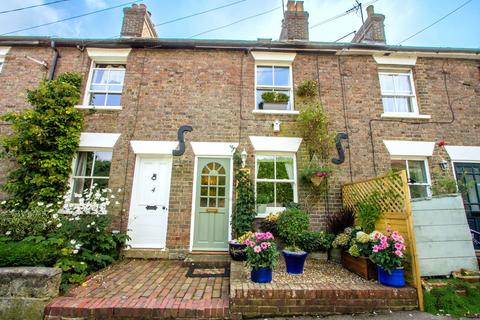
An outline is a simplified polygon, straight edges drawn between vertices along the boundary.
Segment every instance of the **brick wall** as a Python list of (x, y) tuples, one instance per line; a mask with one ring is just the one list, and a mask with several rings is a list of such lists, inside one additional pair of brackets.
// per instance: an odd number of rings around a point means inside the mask
[[(191, 124), (195, 130), (187, 135), (187, 141), (240, 142), (239, 149), (245, 148), (249, 154), (248, 165), (254, 169), (254, 151), (248, 139), (249, 135), (274, 136), (296, 136), (295, 115), (261, 115), (252, 113), (254, 106), (254, 61), (252, 56), (241, 51), (213, 50), (133, 49), (129, 55), (121, 111), (84, 111), (86, 119), (83, 131), (122, 133), (114, 149), (111, 171), (111, 188), (122, 188), (123, 210), (116, 211), (115, 227), (126, 229), (133, 176), (135, 157), (129, 145), (129, 140), (176, 140), (177, 129), (184, 124)], [(376, 64), (371, 56), (337, 56), (318, 53), (297, 53), (293, 66), (294, 85), (308, 79), (319, 80), (322, 102), (330, 118), (331, 130), (349, 133), (350, 140), (344, 143), (347, 160), (336, 168), (330, 183), (327, 197), (311, 195), (309, 189), (299, 183), (299, 201), (308, 206), (314, 229), (322, 229), (327, 215), (341, 206), (340, 190), (342, 183), (370, 177), (387, 172), (390, 168), (390, 157), (383, 143), (384, 139), (436, 141), (442, 138), (452, 145), (477, 145), (480, 140), (479, 77), (478, 60), (419, 58), (413, 70), (420, 114), (432, 115), (432, 120), (393, 122), (379, 121), (383, 110)], [(34, 86), (46, 76), (47, 70), (25, 58), (26, 54), (40, 60), (50, 61), (52, 53), (49, 48), (33, 48), (11, 47), (0, 76), (0, 113), (12, 110), (21, 110), (28, 107), (25, 101), (25, 90)], [(174, 157), (170, 201), (167, 247), (171, 249), (187, 249), (189, 244), (194, 156), (188, 143), (186, 153), (180, 157)], [(61, 48), (57, 72), (78, 71), (84, 76), (84, 86), (87, 79), (90, 62), (86, 52), (73, 48)], [(303, 145), (297, 155), (299, 169), (308, 161)], [(429, 163), (432, 169), (438, 169), (439, 151), (437, 147)], [(8, 161), (3, 161), (0, 168), (2, 182), (10, 167)], [(272, 123), (276, 118), (282, 122), (280, 133), (273, 133)], [(1, 124), (1, 133), (8, 133), (8, 125)], [(455, 121), (451, 122), (452, 118), (448, 98), (455, 114)], [(461, 81), (470, 82), (474, 86), (464, 86)], [(370, 136), (370, 124), (372, 128), (373, 145)]]

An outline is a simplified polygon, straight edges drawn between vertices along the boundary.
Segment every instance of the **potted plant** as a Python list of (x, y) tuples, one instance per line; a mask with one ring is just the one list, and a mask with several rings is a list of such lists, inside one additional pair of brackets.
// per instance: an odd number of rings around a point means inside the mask
[(265, 214), (266, 212), (267, 205), (269, 202), (269, 196), (265, 194), (257, 194), (256, 198), (257, 212), (259, 214)]
[(379, 232), (374, 232), (373, 237), (373, 246), (370, 258), (378, 267), (378, 278), (379, 282), (385, 285), (393, 287), (401, 287), (405, 286), (405, 281), (403, 265), (405, 259), (405, 253), (406, 249), (403, 237), (396, 231), (391, 232), (391, 230), (387, 228), (387, 234), (385, 235)]
[(319, 187), (322, 182), (324, 179), (329, 177), (332, 171), (330, 167), (320, 165), (314, 162), (312, 162), (301, 170), (301, 178), (304, 182), (313, 184), (313, 185)]
[(260, 227), (261, 231), (265, 232), (269, 232), (273, 234), (276, 238), (278, 234), (277, 229), (277, 221), (279, 217), (280, 213), (270, 213), (260, 223)]
[(272, 268), (277, 264), (278, 254), (273, 235), (269, 232), (264, 233), (256, 232), (250, 238), (245, 241), (247, 258), (247, 264), (251, 269), (251, 281), (258, 283), (268, 283), (272, 281)]
[(229, 253), (232, 259), (232, 260), (239, 261), (245, 261), (246, 259), (246, 254), (245, 250), (247, 246), (245, 243), (246, 240), (250, 238), (253, 234), (253, 232), (249, 231), (245, 233), (242, 236), (237, 239), (231, 240), (229, 243)]
[(342, 252), (342, 266), (348, 270), (368, 280), (377, 279), (377, 269), (374, 263), (369, 258), (372, 252), (373, 245), (371, 236), (368, 234), (362, 231), (358, 227), (353, 229), (349, 250)]
[(292, 274), (303, 274), (304, 270), (304, 266), (305, 260), (308, 254), (307, 252), (294, 245), (295, 246), (287, 246), (282, 252), (285, 259), (287, 273)]
[(281, 92), (277, 92), (269, 91), (270, 92), (265, 92), (261, 94), (262, 100), (259, 104), (259, 109), (272, 110), (285, 110), (287, 109), (287, 105), (290, 97), (286, 94)]
[(308, 257), (309, 259), (322, 260), (328, 260), (328, 251), (331, 247), (334, 235), (327, 233), (323, 231), (312, 231), (308, 230), (301, 233), (298, 242), (298, 246), (309, 254)]
[(334, 262), (341, 263), (342, 255), (342, 251), (343, 251), (349, 248), (349, 244), (351, 239), (351, 228), (346, 228), (345, 231), (337, 235), (332, 243), (332, 250), (330, 250), (329, 255), (329, 259)]

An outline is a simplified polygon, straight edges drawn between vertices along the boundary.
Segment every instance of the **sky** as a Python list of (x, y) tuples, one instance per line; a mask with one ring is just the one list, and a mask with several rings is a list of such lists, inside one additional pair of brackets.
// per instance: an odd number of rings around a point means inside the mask
[[(152, 15), (152, 19), (155, 24), (161, 24), (170, 20), (225, 5), (236, 3), (230, 6), (183, 20), (158, 26), (157, 30), (161, 38), (189, 38), (199, 33), (231, 23), (235, 21), (268, 11), (273, 11), (228, 27), (194, 37), (196, 39), (229, 39), (252, 40), (259, 38), (270, 38), (277, 40), (280, 33), (282, 14), (282, 0), (144, 0), (138, 3), (145, 3)], [(396, 45), (400, 43), (405, 46), (449, 47), (464, 48), (480, 48), (480, 0), (472, 0), (466, 5), (437, 24), (409, 40), (402, 41), (424, 28), (469, 0), (361, 0), (365, 3), (374, 2), (375, 12), (386, 15), (385, 25), (387, 44)], [(71, 20), (10, 35), (35, 36), (47, 36), (67, 38), (113, 38), (119, 35), (123, 16), (122, 7), (130, 6), (129, 0), (70, 0), (54, 4), (15, 12), (0, 14), (0, 34), (34, 26), (114, 6), (122, 5), (118, 8)], [(344, 13), (355, 5), (355, 0), (304, 0), (304, 7), (309, 12), (310, 34), (310, 41), (332, 42), (360, 28), (362, 22), (360, 12), (354, 12), (315, 27), (313, 25)], [(55, 0), (2, 0), (1, 11), (50, 2)], [(347, 43), (353, 38), (353, 34), (340, 40)]]

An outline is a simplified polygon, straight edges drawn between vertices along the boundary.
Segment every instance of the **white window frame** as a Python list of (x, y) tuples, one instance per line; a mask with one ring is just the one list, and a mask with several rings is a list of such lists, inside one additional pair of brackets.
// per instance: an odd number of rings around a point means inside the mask
[[(409, 117), (416, 116), (422, 117), (419, 112), (416, 93), (415, 86), (412, 69), (410, 68), (380, 68), (378, 71), (378, 77), (380, 84), (381, 95), (382, 101), (382, 106), (384, 111), (381, 117), (390, 117), (388, 116), (397, 117)], [(406, 73), (409, 77), (412, 92), (410, 95), (390, 93), (384, 93), (381, 87), (381, 83), (380, 76), (383, 75), (406, 75)], [(410, 99), (413, 110), (412, 112), (386, 112), (383, 103), (383, 96), (394, 97), (409, 97)], [(431, 118), (428, 115), (427, 118)]]
[[(255, 184), (254, 188), (255, 194), (255, 200), (257, 197), (257, 182), (289, 183), (293, 183), (293, 201), (298, 203), (298, 188), (297, 165), (296, 154), (289, 152), (255, 152)], [(257, 163), (258, 156), (266, 156), (283, 157), (287, 156), (293, 158), (293, 172), (294, 178), (293, 180), (279, 179), (257, 179), (258, 169), (258, 161)], [(285, 207), (267, 207), (266, 211), (263, 215), (257, 212), (257, 217), (260, 218), (266, 217), (270, 213), (280, 212), (285, 210)], [(277, 167), (274, 164), (274, 173)], [(274, 197), (275, 197), (274, 201), (276, 202), (276, 191)], [(255, 201), (255, 207), (256, 205), (256, 199)]]
[(7, 55), (10, 49), (10, 47), (0, 47), (0, 74), (2, 71), (3, 67), (6, 55)]
[[(391, 161), (405, 161), (405, 166), (407, 175), (408, 185), (423, 185), (427, 186), (427, 197), (431, 197), (432, 196), (432, 192), (431, 187), (432, 185), (430, 173), (428, 159), (427, 159), (423, 157), (393, 157), (392, 156)], [(427, 183), (410, 183), (409, 163), (408, 162), (411, 161), (423, 161), (425, 168)], [(410, 194), (411, 196), (411, 192), (409, 187)], [(411, 199), (413, 199), (412, 196)]]
[[(293, 80), (292, 63), (272, 62), (256, 62), (255, 65), (255, 107), (254, 109), (255, 113), (271, 113), (275, 114), (288, 113), (295, 113), (294, 105)], [(289, 91), (289, 100), (288, 104), (291, 108), (288, 110), (263, 110), (258, 108), (259, 102), (261, 101), (257, 101), (257, 90), (271, 90), (275, 91), (278, 90)], [(289, 80), (290, 86), (261, 85), (257, 85), (257, 71), (258, 67), (272, 67), (272, 69), (276, 67), (289, 67)], [(273, 83), (275, 78), (273, 69), (272, 71)]]

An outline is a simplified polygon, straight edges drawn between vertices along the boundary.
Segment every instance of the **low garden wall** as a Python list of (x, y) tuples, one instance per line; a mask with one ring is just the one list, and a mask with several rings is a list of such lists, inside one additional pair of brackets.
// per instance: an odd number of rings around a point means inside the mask
[(38, 320), (43, 319), (45, 306), (50, 300), (58, 295), (61, 278), (61, 270), (56, 268), (32, 267), (12, 267), (10, 268), (0, 268), (0, 319), (5, 320)]

